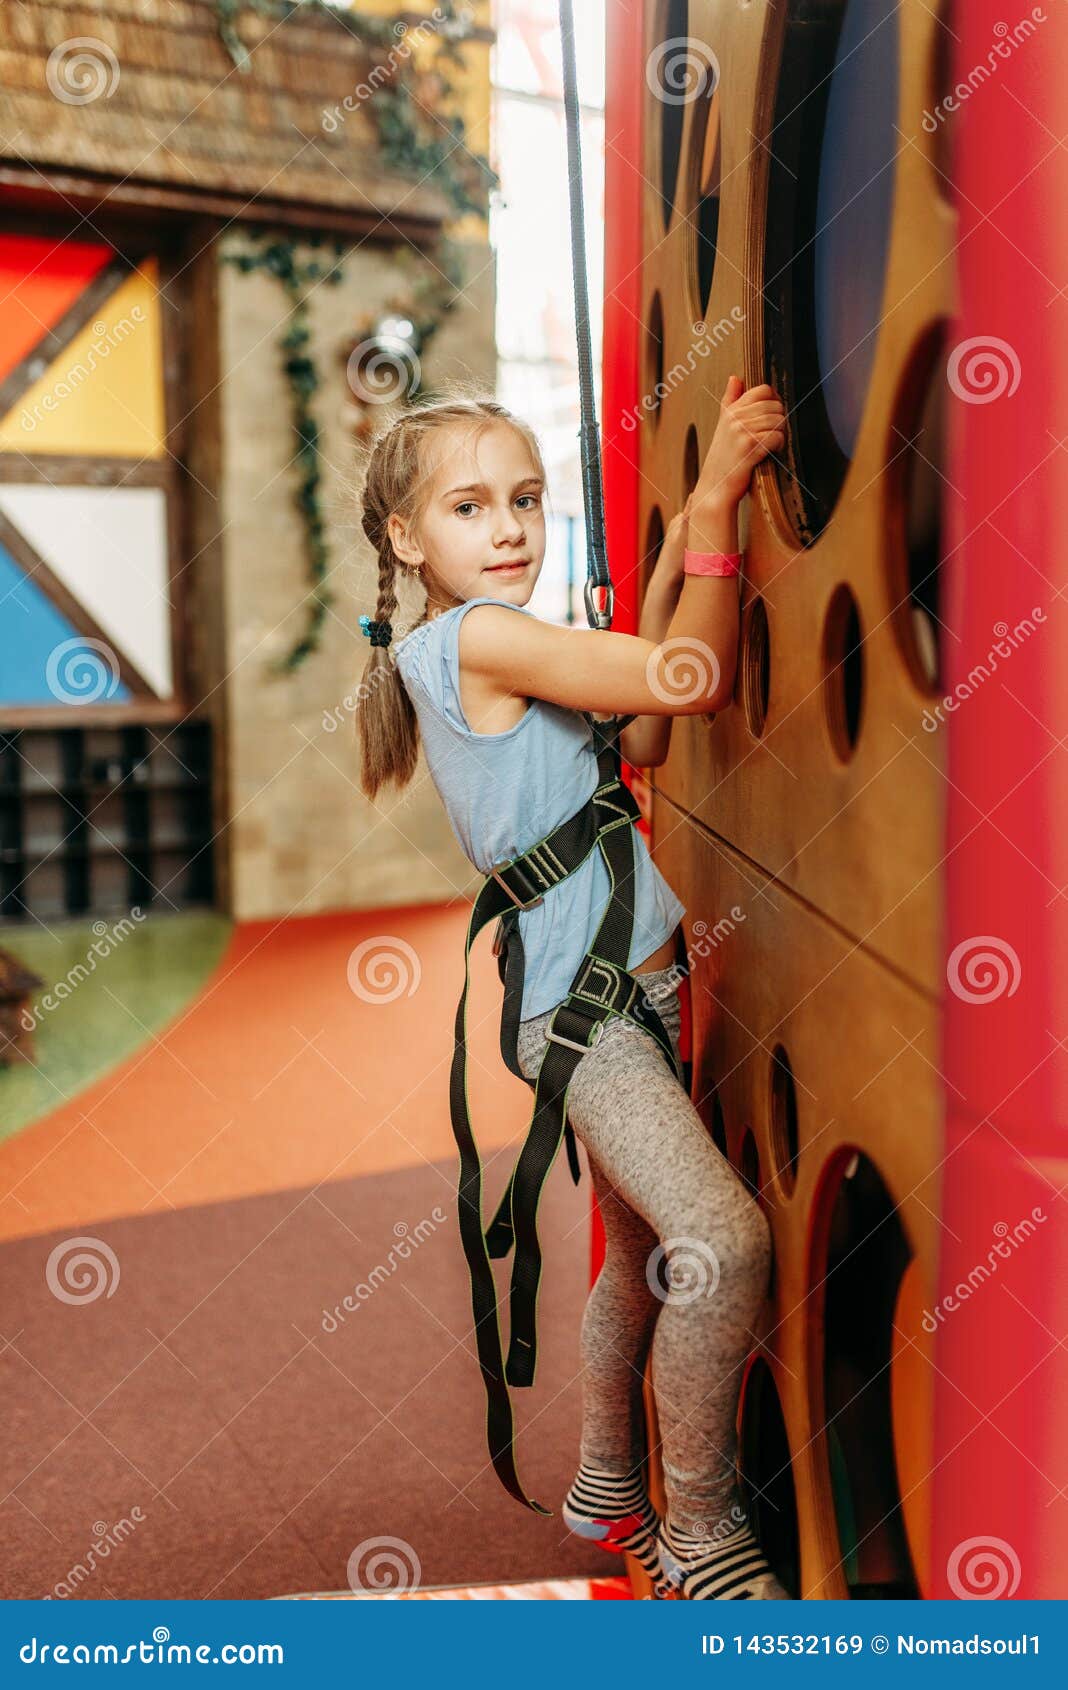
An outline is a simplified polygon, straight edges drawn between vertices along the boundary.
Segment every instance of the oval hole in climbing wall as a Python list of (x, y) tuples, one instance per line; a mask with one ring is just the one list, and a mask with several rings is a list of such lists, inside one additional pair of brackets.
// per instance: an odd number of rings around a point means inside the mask
[[(812, 1375), (822, 1377), (821, 1402), (813, 1405), (814, 1423), (823, 1427), (832, 1517), (837, 1530), (840, 1567), (851, 1597), (915, 1599), (920, 1595), (902, 1506), (892, 1406), (892, 1366), (895, 1316), (901, 1285), (913, 1255), (891, 1194), (874, 1164), (864, 1153), (837, 1153), (829, 1168), (818, 1202), (809, 1280), (823, 1307), (823, 1320), (812, 1321), (813, 1343), (824, 1333), (823, 1352)], [(827, 1597), (836, 1593), (824, 1589), (812, 1594)]]
[(891, 428), (887, 485), (888, 510), (892, 519), (888, 526), (891, 615), (895, 636), (914, 683), (926, 696), (934, 697), (941, 691), (941, 569), (943, 549), (943, 503), (947, 486), (943, 469), (946, 462), (946, 324), (939, 320), (924, 337), (907, 364)]
[(704, 98), (710, 75), (707, 58), (689, 36), (689, 0), (660, 0), (657, 11), (656, 42), (646, 66), (646, 80), (653, 99), (652, 112), (659, 115), (659, 183), (662, 219), (665, 232), (670, 228), (676, 203), (686, 112), (694, 102)]
[(663, 309), (661, 297), (658, 291), (652, 298), (649, 322), (645, 339), (645, 403), (642, 414), (655, 425), (659, 422), (661, 400), (663, 389), (664, 357), (664, 330)]
[(740, 1416), (739, 1460), (743, 1492), (757, 1537), (765, 1556), (783, 1587), (796, 1599), (800, 1594), (799, 1579), (800, 1561), (797, 1510), (789, 1443), (783, 1412), (771, 1369), (764, 1357), (757, 1357), (749, 1367), (743, 1386)]
[(842, 581), (836, 588), (830, 599), (824, 625), (823, 653), (825, 717), (832, 746), (841, 762), (849, 762), (855, 749), (861, 726), (864, 691), (863, 639), (857, 603), (848, 585)]
[(887, 268), (898, 136), (898, 0), (786, 0), (768, 172), (765, 245), (764, 326), (766, 378), (782, 396), (791, 424), (775, 473), (786, 512), (802, 542), (811, 543), (827, 525), (842, 490), (855, 447), (871, 379)]

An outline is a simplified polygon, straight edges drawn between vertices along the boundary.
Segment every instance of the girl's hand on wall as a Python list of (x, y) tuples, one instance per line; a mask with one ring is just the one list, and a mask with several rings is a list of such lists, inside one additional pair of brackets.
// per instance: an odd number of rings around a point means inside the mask
[(785, 409), (774, 389), (765, 383), (746, 390), (739, 376), (731, 375), (728, 380), (721, 402), (720, 417), (691, 501), (706, 509), (736, 508), (749, 489), (754, 468), (770, 453), (781, 449), (785, 441)]

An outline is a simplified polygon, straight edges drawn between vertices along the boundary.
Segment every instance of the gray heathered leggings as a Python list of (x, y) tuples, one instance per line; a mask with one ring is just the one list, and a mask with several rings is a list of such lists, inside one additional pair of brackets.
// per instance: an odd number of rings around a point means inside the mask
[[(735, 1506), (736, 1413), (744, 1364), (768, 1287), (771, 1253), (770, 1226), (742, 1181), (715, 1146), (691, 1101), (652, 1038), (620, 1017), (612, 1017), (599, 1043), (576, 1065), (568, 1096), (568, 1112), (576, 1137), (584, 1143), (605, 1229), (606, 1260), (587, 1301), (582, 1324), (583, 1404), (581, 1460), (604, 1471), (625, 1474), (642, 1458), (645, 1443), (642, 1379), (650, 1344), (668, 1512), (672, 1525), (708, 1534)], [(681, 1016), (674, 968), (640, 975), (677, 1051)], [(517, 1054), (522, 1072), (533, 1079), (544, 1051), (551, 1010), (520, 1023)]]

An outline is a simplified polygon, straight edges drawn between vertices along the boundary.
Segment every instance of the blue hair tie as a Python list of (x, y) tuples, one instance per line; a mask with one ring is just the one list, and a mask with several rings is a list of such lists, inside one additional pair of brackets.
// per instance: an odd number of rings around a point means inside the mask
[(392, 638), (392, 625), (388, 620), (376, 621), (365, 614), (359, 617), (359, 624), (363, 633), (369, 637), (372, 645), (385, 647), (389, 645)]

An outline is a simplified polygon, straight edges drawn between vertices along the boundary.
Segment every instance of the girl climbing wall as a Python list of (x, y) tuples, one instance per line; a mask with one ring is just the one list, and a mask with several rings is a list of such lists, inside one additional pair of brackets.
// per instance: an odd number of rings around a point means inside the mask
[[(619, 750), (636, 767), (664, 762), (673, 715), (718, 712), (732, 703), (738, 636), (738, 507), (758, 462), (784, 444), (784, 406), (767, 384), (748, 389), (732, 375), (721, 400), (719, 422), (694, 492), (668, 530), (645, 597), (639, 636), (548, 625), (527, 608), (544, 559), (546, 478), (537, 440), (528, 426), (491, 399), (439, 401), (407, 410), (376, 442), (363, 493), (363, 526), (380, 559), (376, 615), (360, 621), (372, 644), (358, 717), (364, 792), (411, 780), (421, 740), (430, 772), (466, 856), (488, 877), (539, 846), (549, 889), (519, 904), (523, 971), (508, 981), (518, 1000), (517, 1071), (537, 1088), (539, 1071), (564, 1044), (579, 1052), (563, 1091), (568, 1127), (585, 1146), (605, 1226), (606, 1256), (582, 1320), (583, 1418), (580, 1467), (563, 1506), (569, 1529), (614, 1551), (633, 1551), (658, 1583), (688, 1598), (785, 1598), (755, 1540), (735, 1472), (735, 1423), (742, 1372), (769, 1284), (770, 1242), (768, 1224), (743, 1183), (709, 1138), (678, 1072), (680, 904), (633, 827), (630, 946), (625, 969), (609, 971), (641, 995), (599, 1022), (588, 1044), (554, 1034), (557, 1018), (619, 892), (595, 848), (556, 880), (543, 847), (599, 793), (607, 800), (592, 721), (626, 715)], [(668, 1507), (661, 1522), (643, 1486), (642, 1378), (650, 1346)], [(485, 1268), (479, 1178), (471, 1183), (462, 1067), (457, 1101), (454, 1069), (453, 1118), (461, 1148), (460, 1229), (474, 1217), (476, 1251), (464, 1233), (473, 1282)], [(505, 1388), (484, 1331), (498, 1316), (472, 1297), (490, 1413), (491, 1452), (512, 1493), (530, 1506), (502, 1455), (511, 1440), (510, 1411), (494, 1442), (494, 1406)], [(414, 627), (394, 639), (398, 570), (417, 576), (426, 590), (426, 611)], [(510, 1189), (486, 1238), (516, 1244), (518, 1265), (523, 1187)], [(708, 1277), (698, 1296), (675, 1292), (696, 1254)], [(509, 1356), (508, 1383), (531, 1384), (529, 1372)], [(513, 1281), (513, 1334), (525, 1287)], [(463, 1045), (463, 999), (456, 1042)], [(675, 665), (688, 671), (680, 692)]]

